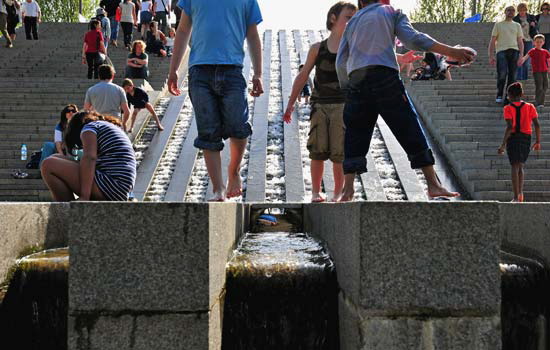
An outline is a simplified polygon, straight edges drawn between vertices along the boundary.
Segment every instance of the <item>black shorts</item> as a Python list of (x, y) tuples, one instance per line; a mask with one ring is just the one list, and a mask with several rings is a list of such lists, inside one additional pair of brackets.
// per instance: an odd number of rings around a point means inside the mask
[(530, 152), (531, 146), (531, 135), (520, 133), (513, 133), (509, 138), (507, 142), (507, 152), (510, 164), (519, 163), (525, 163), (527, 160)]

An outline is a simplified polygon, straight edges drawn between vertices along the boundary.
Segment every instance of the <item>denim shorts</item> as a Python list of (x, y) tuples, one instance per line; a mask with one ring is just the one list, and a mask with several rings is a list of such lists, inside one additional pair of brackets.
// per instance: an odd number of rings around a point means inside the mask
[(231, 138), (244, 139), (252, 135), (252, 129), (248, 120), (247, 83), (242, 72), (242, 67), (233, 65), (196, 65), (189, 68), (189, 93), (193, 106), (197, 123), (198, 135), (194, 142), (194, 146), (200, 149), (216, 151), (221, 151), (224, 146), (223, 139)]

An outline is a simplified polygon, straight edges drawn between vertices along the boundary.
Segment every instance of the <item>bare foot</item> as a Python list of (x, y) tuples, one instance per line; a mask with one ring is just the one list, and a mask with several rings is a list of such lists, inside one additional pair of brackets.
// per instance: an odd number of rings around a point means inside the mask
[(460, 195), (460, 193), (456, 192), (451, 192), (441, 186), (430, 188), (428, 190), (428, 195), (430, 198), (445, 197), (452, 198), (461, 196)]
[(312, 193), (311, 203), (320, 203), (325, 201), (325, 198), (319, 193)]
[(157, 125), (159, 131), (163, 131), (164, 129), (164, 127), (160, 124)]
[(352, 188), (351, 190), (345, 189), (343, 192), (342, 196), (340, 198), (339, 202), (348, 202), (353, 201), (354, 197), (354, 191)]
[(229, 175), (228, 179), (227, 188), (227, 195), (226, 193), (227, 198), (229, 198), (238, 197), (242, 195), (242, 188), (241, 179), (239, 174), (235, 174), (237, 175)]
[(333, 202), (339, 202), (342, 197), (342, 193), (338, 193), (334, 192), (334, 194), (330, 201)]
[(518, 195), (518, 202), (524, 202), (524, 196), (525, 195), (522, 194)]
[(208, 199), (208, 202), (224, 202), (225, 200), (226, 195), (225, 194), (225, 189), (221, 189), (223, 190), (215, 192), (214, 193), (212, 197)]

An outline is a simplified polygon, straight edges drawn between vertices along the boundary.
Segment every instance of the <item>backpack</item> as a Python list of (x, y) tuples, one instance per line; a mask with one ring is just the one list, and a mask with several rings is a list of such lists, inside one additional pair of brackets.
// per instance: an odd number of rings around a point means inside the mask
[(30, 161), (26, 164), (26, 168), (29, 169), (38, 169), (39, 167), (40, 162), (42, 153), (42, 151), (36, 151), (38, 152), (33, 152), (30, 158)]
[(15, 5), (16, 4), (9, 5), (3, 0), (4, 5), (6, 9), (7, 15), (9, 17), (13, 18), (17, 16), (17, 11)]

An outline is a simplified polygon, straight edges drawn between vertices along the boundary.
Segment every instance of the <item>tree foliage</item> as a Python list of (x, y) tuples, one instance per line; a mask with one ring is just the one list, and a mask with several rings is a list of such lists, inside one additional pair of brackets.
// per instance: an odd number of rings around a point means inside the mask
[[(79, 22), (79, 12), (80, 0), (36, 0), (40, 6), (42, 14), (42, 21), (47, 22)], [(82, 0), (82, 13), (85, 18), (91, 18), (95, 13), (95, 9), (98, 5), (99, 1), (95, 0)]]
[(432, 0), (419, 0), (416, 7), (411, 16), (412, 22), (441, 23), (456, 23), (463, 22), (465, 18), (469, 17), (473, 14), (480, 13), (482, 16), (482, 22), (490, 22), (495, 20), (499, 14), (500, 8), (500, 0), (440, 0), (436, 1)]

